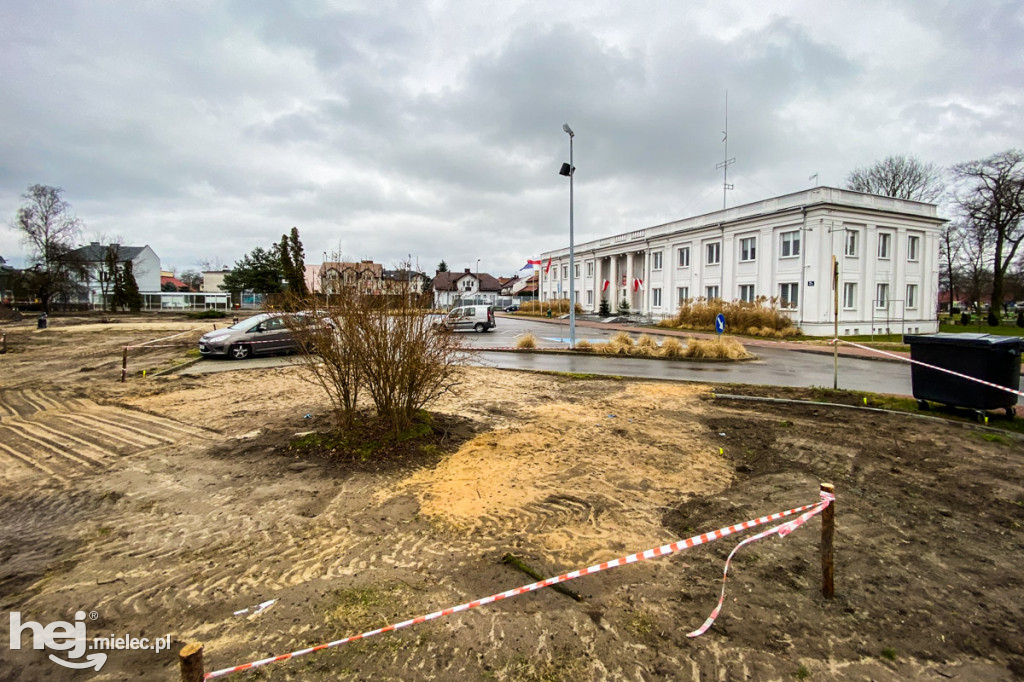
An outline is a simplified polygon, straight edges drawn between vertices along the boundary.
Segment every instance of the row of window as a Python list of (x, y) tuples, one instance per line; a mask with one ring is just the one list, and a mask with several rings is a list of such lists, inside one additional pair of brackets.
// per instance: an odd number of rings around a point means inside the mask
[[(799, 257), (801, 250), (801, 239), (800, 230), (780, 233), (780, 258)], [(740, 238), (740, 262), (756, 261), (757, 252), (757, 236)], [(859, 254), (859, 231), (847, 230), (845, 239), (844, 256), (856, 258)], [(878, 232), (878, 245), (877, 254), (879, 259), (890, 259), (892, 248), (892, 233)], [(705, 265), (717, 265), (721, 263), (721, 242), (710, 242), (705, 245)], [(907, 239), (907, 259), (911, 262), (919, 261), (920, 243), (920, 236), (910, 235)], [(690, 246), (677, 247), (677, 266), (683, 268), (690, 266)], [(652, 252), (652, 270), (663, 270), (663, 252)], [(587, 277), (593, 277), (594, 262), (587, 262)], [(562, 279), (568, 279), (568, 265), (562, 265)], [(575, 264), (574, 277), (580, 277), (580, 266)], [(556, 274), (552, 273), (551, 278), (555, 278)]]
[[(780, 283), (779, 288), (780, 308), (796, 308), (799, 303), (799, 283)], [(890, 297), (890, 283), (878, 283), (876, 287), (876, 297), (873, 302), (875, 309), (886, 310), (893, 301)], [(849, 310), (856, 309), (857, 291), (858, 283), (845, 283), (843, 293), (843, 308)], [(906, 284), (905, 309), (916, 309), (918, 304), (918, 284)], [(756, 294), (754, 284), (739, 285), (739, 297), (741, 301), (754, 302)], [(652, 308), (662, 308), (662, 288), (651, 288)], [(715, 285), (705, 287), (704, 295), (708, 300), (720, 298), (720, 287)], [(677, 300), (680, 305), (690, 299), (690, 287), (677, 287)], [(587, 290), (587, 305), (592, 306), (594, 302), (594, 290)]]

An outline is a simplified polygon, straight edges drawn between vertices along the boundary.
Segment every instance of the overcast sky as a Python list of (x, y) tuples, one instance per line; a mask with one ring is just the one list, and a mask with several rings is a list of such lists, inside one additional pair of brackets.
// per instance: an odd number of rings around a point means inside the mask
[(803, 189), (814, 183), (839, 187), (850, 170), (897, 152), (946, 166), (1024, 145), (1024, 2), (911, 2), (527, 2), (468, 0), (341, 2), (110, 2), (34, 2), (0, 3), (0, 255), (20, 265), (25, 251), (11, 225), (28, 184), (59, 185), (85, 225), (82, 243), (104, 236), (154, 248), (166, 268), (191, 269), (204, 259), (229, 265), (256, 246), (268, 246), (297, 225), (310, 263), (320, 263), (324, 250), (393, 266), (409, 256), (431, 275), (439, 261), (501, 275), (514, 274), (530, 256), (568, 245), (568, 181), (557, 172), (570, 153), (565, 121), (576, 131), (576, 241), (580, 242), (720, 209), (726, 90), (729, 102), (730, 206)]

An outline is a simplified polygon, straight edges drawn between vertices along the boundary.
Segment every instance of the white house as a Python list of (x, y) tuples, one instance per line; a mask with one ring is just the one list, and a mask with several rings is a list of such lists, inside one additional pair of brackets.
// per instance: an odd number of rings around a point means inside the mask
[[(625, 299), (632, 311), (663, 317), (673, 314), (681, 301), (698, 297), (753, 301), (758, 296), (776, 297), (806, 335), (832, 335), (835, 308), (831, 277), (832, 256), (838, 260), (839, 334), (846, 335), (893, 332), (928, 333), (937, 331), (939, 233), (945, 220), (938, 217), (936, 205), (825, 187), (815, 188), (656, 226), (642, 228), (575, 246), (574, 293), (585, 310), (598, 311), (602, 297), (608, 299), (612, 311)], [(552, 267), (541, 273), (541, 300), (569, 297), (569, 252), (567, 248), (541, 254), (545, 265), (550, 258)]]
[(468, 267), (462, 272), (436, 272), (432, 285), (434, 300), (434, 307), (439, 308), (448, 308), (462, 302), (480, 303), (490, 305), (496, 305), (498, 296), (502, 288), (499, 280), (487, 273), (474, 273)]
[(159, 259), (150, 246), (126, 246), (117, 244), (103, 245), (98, 242), (74, 249), (73, 253), (81, 258), (88, 266), (88, 275), (82, 284), (81, 302), (87, 302), (94, 305), (102, 305), (103, 290), (108, 288), (107, 295), (111, 293), (106, 282), (101, 281), (105, 268), (105, 260), (108, 249), (113, 249), (117, 254), (117, 262), (122, 264), (127, 261), (131, 260), (133, 274), (140, 292), (144, 294), (161, 292), (161, 268)]

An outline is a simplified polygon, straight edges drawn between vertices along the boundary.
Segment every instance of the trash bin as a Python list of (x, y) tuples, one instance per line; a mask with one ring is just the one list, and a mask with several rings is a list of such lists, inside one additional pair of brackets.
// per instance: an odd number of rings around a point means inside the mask
[(37, 329), (46, 329), (48, 324), (47, 314), (44, 312), (39, 315), (37, 319)]
[[(1021, 353), (1024, 348), (1024, 339), (1019, 337), (982, 334), (965, 334), (940, 333), (928, 335), (904, 335), (904, 342), (910, 345), (911, 359), (956, 372), (1000, 386), (1020, 390)], [(913, 396), (919, 401), (929, 401), (977, 410), (1005, 409), (1011, 416), (1018, 399), (1016, 394), (916, 364), (912, 366)]]

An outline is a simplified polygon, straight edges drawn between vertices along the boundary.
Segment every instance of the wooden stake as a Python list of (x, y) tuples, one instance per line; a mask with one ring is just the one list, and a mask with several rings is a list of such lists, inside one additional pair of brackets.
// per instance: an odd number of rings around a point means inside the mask
[(203, 646), (202, 642), (193, 642), (184, 646), (179, 653), (180, 682), (202, 682), (204, 675)]
[(7, 354), (7, 334), (5, 333), (0, 336), (0, 354)]
[(122, 365), (121, 378), (121, 383), (126, 382), (127, 369), (128, 353), (128, 348), (126, 345), (123, 349)]
[[(834, 551), (833, 547), (834, 529), (835, 502), (833, 500), (821, 513), (822, 524), (821, 539), (822, 591), (823, 597), (830, 599), (834, 597)], [(821, 491), (834, 495), (834, 485), (830, 483), (822, 483), (820, 487)]]

